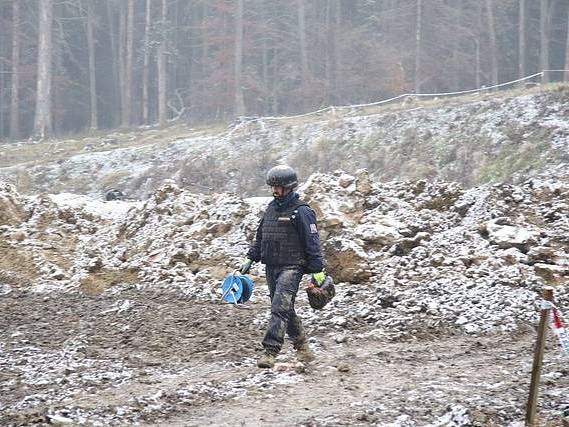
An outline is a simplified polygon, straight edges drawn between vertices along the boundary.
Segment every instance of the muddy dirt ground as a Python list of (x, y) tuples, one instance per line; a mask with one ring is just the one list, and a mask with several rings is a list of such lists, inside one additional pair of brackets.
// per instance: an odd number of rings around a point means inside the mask
[[(18, 289), (0, 297), (0, 425), (124, 425), (128, 424), (197, 426), (210, 425), (278, 426), (379, 425), (404, 426), (427, 425), (522, 425), (530, 377), (535, 330), (530, 324), (513, 333), (476, 336), (453, 333), (452, 329), (441, 330), (441, 334), (395, 342), (370, 338), (369, 325), (350, 330), (328, 330), (313, 323), (306, 325), (318, 360), (306, 366), (298, 363), (289, 342), (274, 370), (261, 370), (256, 367), (268, 304), (261, 291), (255, 300), (239, 309), (220, 302), (196, 302), (177, 291), (129, 289), (94, 296), (76, 293), (34, 293)], [(550, 334), (544, 361), (539, 411), (543, 425), (563, 425), (563, 410), (569, 406), (569, 364)]]

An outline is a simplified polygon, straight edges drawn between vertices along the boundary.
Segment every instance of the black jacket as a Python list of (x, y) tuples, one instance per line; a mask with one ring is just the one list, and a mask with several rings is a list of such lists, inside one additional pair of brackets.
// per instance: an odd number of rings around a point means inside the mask
[[(317, 223), (314, 211), (308, 205), (302, 205), (297, 208), (297, 212), (291, 222), (298, 235), (302, 249), (303, 249), (306, 262), (303, 264), (303, 268), (306, 273), (314, 273), (322, 271), (324, 266), (319, 237), (317, 229)], [(263, 217), (260, 222), (256, 232), (256, 236), (255, 241), (248, 251), (247, 256), (254, 261), (258, 262), (261, 261), (261, 254), (263, 246)], [(288, 210), (293, 205), (298, 204), (299, 196), (296, 192), (291, 192), (282, 200), (274, 199), (268, 206), (278, 212), (283, 212)]]

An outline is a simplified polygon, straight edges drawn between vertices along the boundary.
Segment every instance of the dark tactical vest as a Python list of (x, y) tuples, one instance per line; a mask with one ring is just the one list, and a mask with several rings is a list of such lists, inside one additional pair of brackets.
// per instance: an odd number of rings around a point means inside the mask
[(271, 203), (264, 214), (262, 229), (261, 263), (272, 265), (299, 265), (303, 266), (307, 264), (305, 251), (293, 222), (297, 209), (301, 206), (308, 206), (305, 202), (298, 200), (283, 211), (277, 212)]

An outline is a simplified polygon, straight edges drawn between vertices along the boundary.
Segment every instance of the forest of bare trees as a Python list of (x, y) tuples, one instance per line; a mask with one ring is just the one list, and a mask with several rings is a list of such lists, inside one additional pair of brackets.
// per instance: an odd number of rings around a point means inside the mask
[[(195, 124), (229, 120), (237, 116), (296, 114), (325, 106), (368, 102), (411, 91), (419, 93), (469, 89), (511, 80), (542, 70), (569, 70), (569, 0), (134, 0), (0, 0), (0, 138), (6, 140), (35, 139), (99, 129), (126, 128), (143, 125), (163, 126), (173, 119)], [(558, 71), (544, 73), (544, 81), (569, 80), (569, 72)]]

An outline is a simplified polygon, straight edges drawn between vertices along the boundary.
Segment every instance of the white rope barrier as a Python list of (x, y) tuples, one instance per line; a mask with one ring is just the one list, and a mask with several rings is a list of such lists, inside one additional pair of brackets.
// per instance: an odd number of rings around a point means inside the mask
[(543, 72), (539, 72), (529, 76), (503, 83), (490, 86), (485, 86), (479, 89), (474, 89), (461, 91), (441, 93), (439, 94), (435, 93), (427, 94), (416, 94), (412, 96), (441, 96), (458, 95), (471, 93), (478, 92), (482, 90), (490, 90), (510, 85), (517, 83), (534, 78), (538, 76), (543, 76)]
[[(475, 89), (437, 93), (406, 93), (382, 100), (370, 103), (338, 106), (330, 106), (310, 112), (291, 116), (275, 116), (253, 117), (242, 117), (241, 120), (248, 123), (255, 122), (261, 122), (265, 120), (284, 120), (305, 117), (313, 115), (317, 115), (328, 111), (343, 110), (350, 110), (360, 108), (371, 107), (381, 105), (405, 98), (410, 97), (438, 97), (463, 95), (482, 92), (500, 88), (533, 79), (539, 76), (543, 78), (545, 73), (560, 72), (569, 72), (569, 70), (543, 70), (543, 71), (529, 75), (525, 77), (490, 86), (485, 86)], [(234, 129), (241, 126), (235, 126)]]

